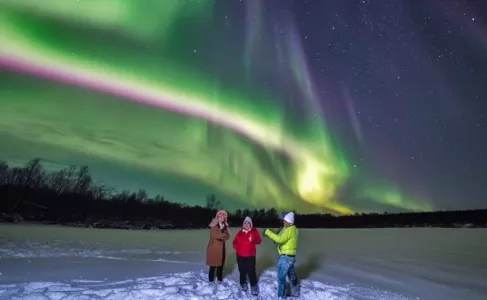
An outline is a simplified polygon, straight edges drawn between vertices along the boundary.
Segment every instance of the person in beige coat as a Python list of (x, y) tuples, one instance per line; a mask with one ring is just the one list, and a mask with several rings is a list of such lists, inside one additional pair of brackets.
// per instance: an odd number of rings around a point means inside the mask
[(214, 282), (216, 271), (217, 282), (222, 282), (223, 276), (223, 268), (225, 263), (226, 257), (226, 241), (229, 240), (231, 235), (229, 230), (229, 226), (227, 222), (228, 215), (226, 211), (221, 210), (217, 212), (216, 217), (212, 219), (211, 223), (209, 224), (210, 230), (210, 237), (209, 242), (207, 248), (207, 252), (206, 263), (209, 267), (209, 271), (208, 278), (210, 282)]

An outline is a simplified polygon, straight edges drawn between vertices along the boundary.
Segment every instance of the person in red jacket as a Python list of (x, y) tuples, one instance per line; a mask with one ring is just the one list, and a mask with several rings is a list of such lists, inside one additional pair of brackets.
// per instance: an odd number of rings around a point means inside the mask
[(240, 284), (243, 291), (248, 291), (247, 275), (249, 279), (252, 295), (257, 296), (258, 294), (257, 278), (256, 273), (256, 245), (259, 245), (262, 241), (259, 231), (253, 225), (251, 218), (247, 216), (244, 220), (242, 228), (236, 235), (233, 241), (233, 247), (236, 251), (238, 268), (240, 275)]

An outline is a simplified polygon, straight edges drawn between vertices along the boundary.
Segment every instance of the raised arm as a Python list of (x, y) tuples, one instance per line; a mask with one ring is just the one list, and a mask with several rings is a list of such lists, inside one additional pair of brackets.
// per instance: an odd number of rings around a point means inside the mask
[(224, 232), (225, 236), (224, 235), (223, 240), (225, 240), (225, 241), (230, 239), (231, 235), (230, 231), (227, 225), (225, 228), (225, 234)]
[(226, 240), (230, 237), (229, 236), (227, 232), (223, 232), (222, 234), (221, 230), (217, 227), (219, 226), (214, 226), (212, 227), (211, 228), (211, 239), (220, 240)]
[(268, 229), (265, 231), (265, 235), (275, 242), (279, 244), (285, 243), (287, 241), (291, 238), (290, 230), (282, 230), (284, 231), (280, 234), (277, 234), (272, 231)]

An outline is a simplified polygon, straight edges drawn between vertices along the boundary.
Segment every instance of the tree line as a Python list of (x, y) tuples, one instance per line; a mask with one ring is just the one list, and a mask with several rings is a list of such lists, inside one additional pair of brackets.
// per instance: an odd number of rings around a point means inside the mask
[[(43, 167), (40, 159), (33, 159), (22, 167), (11, 167), (5, 162), (0, 161), (0, 221), (13, 222), (24, 220), (52, 224), (61, 224), (86, 227), (113, 228), (161, 229), (180, 228), (205, 228), (218, 209), (224, 208), (215, 195), (208, 195), (203, 206), (193, 206), (169, 201), (160, 195), (151, 198), (143, 188), (134, 193), (126, 190), (118, 192), (113, 189), (94, 182), (87, 166), (77, 167), (73, 166), (53, 172), (47, 172)], [(338, 216), (330, 214), (296, 214), (299, 226), (305, 228), (350, 228), (403, 227), (487, 227), (487, 210), (461, 211), (384, 214), (373, 213)], [(270, 209), (240, 209), (229, 213), (229, 223), (234, 226), (240, 225), (244, 216), (249, 216), (261, 227), (279, 227), (279, 212), (274, 208)]]

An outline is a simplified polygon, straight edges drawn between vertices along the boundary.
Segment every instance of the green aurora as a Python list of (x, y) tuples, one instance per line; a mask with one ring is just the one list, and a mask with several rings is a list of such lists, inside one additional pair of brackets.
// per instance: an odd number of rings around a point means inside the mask
[[(304, 211), (327, 211), (339, 213), (353, 213), (365, 205), (354, 206), (341, 197), (343, 187), (358, 174), (339, 141), (339, 137), (332, 134), (322, 115), (315, 113), (319, 105), (297, 32), (278, 41), (282, 46), (274, 61), (261, 61), (256, 48), (260, 41), (255, 31), (264, 26), (262, 20), (248, 26), (246, 34), (232, 34), (244, 47), (238, 48), (222, 38), (216, 40), (207, 38), (213, 31), (223, 38), (230, 34), (215, 24), (215, 1), (146, 0), (142, 1), (122, 0), (45, 1), (25, 0), (0, 0), (0, 23), (3, 33), (0, 37), (1, 67), (9, 70), (0, 74), (0, 134), (4, 159), (20, 152), (6, 143), (32, 146), (22, 152), (26, 159), (36, 156), (63, 163), (79, 162), (101, 171), (101, 165), (111, 166), (112, 176), (122, 178), (121, 172), (143, 174), (137, 180), (144, 189), (144, 178), (150, 178), (152, 189), (159, 185), (159, 192), (174, 201), (201, 205), (207, 192), (214, 192), (223, 199), (226, 207), (274, 207)], [(369, 177), (366, 185), (362, 183), (347, 193), (347, 197), (404, 210), (431, 210), (432, 206), (423, 200), (414, 200), (403, 196), (394, 184), (377, 185)], [(251, 80), (262, 75), (266, 67), (272, 70), (287, 70), (286, 82), (291, 83), (297, 92), (289, 97), (289, 90)], [(300, 97), (298, 113), (283, 102), (290, 97)], [(121, 182), (117, 188), (127, 188)]]

